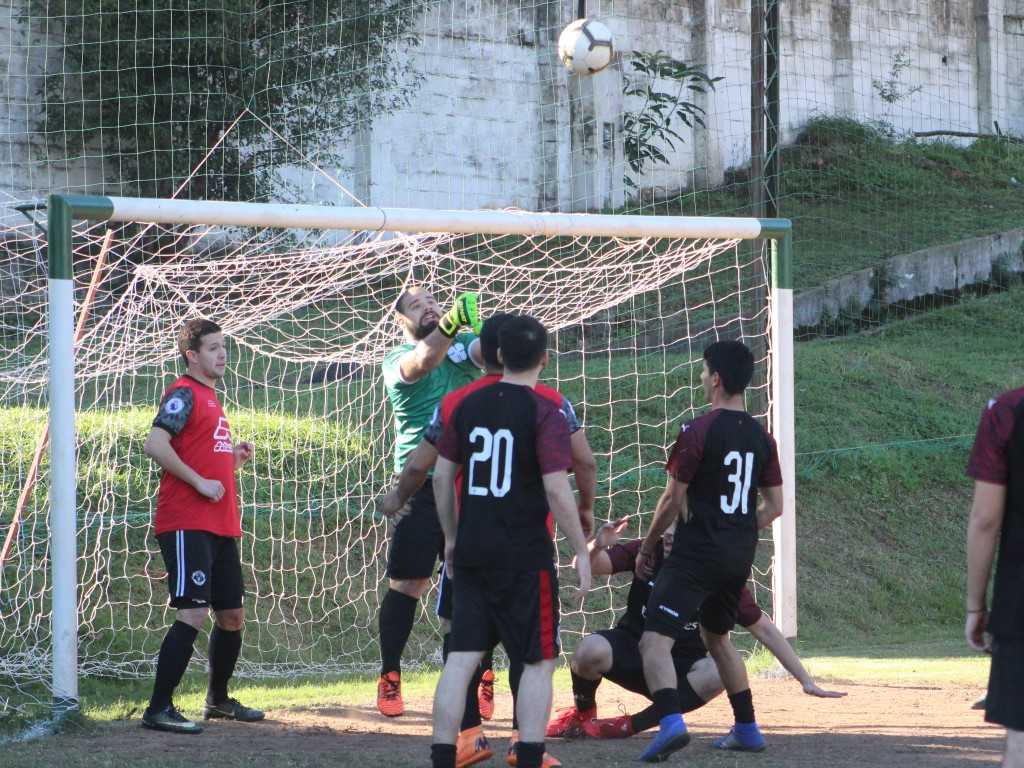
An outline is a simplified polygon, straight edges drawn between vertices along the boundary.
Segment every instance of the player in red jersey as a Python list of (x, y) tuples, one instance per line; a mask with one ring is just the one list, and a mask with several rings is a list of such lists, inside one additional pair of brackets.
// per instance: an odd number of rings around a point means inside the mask
[[(753, 375), (753, 355), (741, 341), (719, 341), (705, 348), (701, 381), (712, 410), (683, 425), (666, 466), (669, 477), (637, 559), (636, 573), (649, 578), (656, 550), (666, 529), (678, 521), (675, 546), (662, 565), (648, 605), (640, 644), (646, 681), (659, 714), (660, 730), (640, 760), (658, 763), (690, 741), (681, 712), (676, 670), (672, 660), (672, 647), (690, 622), (699, 620), (706, 645), (719, 670), (735, 715), (734, 729), (713, 744), (718, 749), (760, 751), (766, 744), (757, 726), (745, 666), (727, 636), (736, 619), (739, 596), (748, 579), (756, 550), (759, 530), (772, 522), (782, 511), (782, 481), (775, 441), (745, 409), (744, 392)], [(757, 502), (759, 490), (764, 500), (760, 508)]]
[[(424, 483), (438, 456), (436, 444), (442, 432), (445, 418), (450, 416), (465, 397), (481, 388), (495, 384), (501, 379), (504, 369), (498, 357), (498, 340), (500, 329), (514, 315), (497, 312), (483, 323), (479, 340), (485, 368), (485, 376), (446, 395), (437, 409), (421, 441), (407, 459), (396, 485), (377, 501), (377, 511), (388, 518), (403, 514), (409, 501)], [(578, 511), (582, 528), (588, 535), (593, 525), (593, 503), (596, 487), (596, 467), (592, 451), (570, 401), (554, 388), (538, 383), (536, 391), (558, 406), (569, 424), (572, 465), (579, 494)], [(491, 754), (486, 738), (482, 735), (481, 718), (489, 720), (493, 709), (493, 673), (487, 655), (477, 694), (472, 684), (468, 694), (458, 742), (457, 767), (464, 768), (488, 758)], [(451, 580), (445, 577), (442, 570), (437, 609), (444, 633), (443, 657), (447, 658), (452, 602)], [(515, 701), (522, 665), (516, 663), (510, 670), (510, 683)], [(515, 732), (507, 760), (513, 767), (516, 763)], [(549, 754), (545, 754), (544, 765), (548, 768), (561, 764)], [(513, 713), (513, 730), (517, 731), (517, 719)]]
[[(968, 562), (965, 635), (971, 648), (992, 653), (988, 691), (984, 701), (986, 721), (1007, 727), (1007, 740), (1003, 768), (1024, 768), (1024, 643), (1024, 388), (1018, 388), (990, 401), (980, 421), (966, 473), (976, 481), (968, 531)], [(999, 550), (990, 614), (987, 602), (987, 593), (997, 540)]]
[[(559, 713), (548, 726), (547, 737), (624, 738), (656, 726), (659, 718), (653, 705), (635, 714), (597, 719), (596, 691), (603, 678), (650, 699), (650, 692), (645, 681), (639, 642), (643, 632), (646, 607), (659, 570), (674, 545), (674, 524), (663, 534), (661, 546), (656, 550), (651, 578), (637, 576), (634, 571), (636, 558), (642, 543), (639, 539), (619, 544), (619, 535), (628, 521), (624, 518), (602, 526), (589, 546), (592, 576), (628, 573), (633, 575), (625, 611), (613, 628), (586, 636), (574, 651), (570, 664), (575, 705)], [(676, 668), (681, 708), (684, 713), (698, 709), (723, 691), (721, 678), (701, 639), (698, 622), (691, 622), (672, 648), (672, 657)], [(824, 698), (839, 698), (846, 694), (820, 688), (803, 665), (790, 644), (770, 619), (761, 610), (745, 586), (740, 594), (736, 623), (745, 628), (778, 658), (783, 667), (793, 675), (808, 695)]]
[(179, 333), (178, 348), (187, 365), (187, 373), (176, 380), (165, 392), (143, 450), (162, 468), (154, 528), (167, 570), (171, 606), (177, 609), (176, 619), (165, 636), (159, 652), (154, 689), (141, 723), (147, 728), (182, 733), (200, 733), (202, 728), (179, 713), (171, 699), (192, 655), (194, 642), (212, 607), (216, 618), (209, 640), (209, 683), (203, 719), (225, 718), (248, 722), (262, 720), (263, 712), (244, 706), (226, 692), (241, 648), (244, 587), (237, 543), (241, 533), (234, 472), (251, 458), (254, 446), (246, 442), (235, 443), (214, 386), (223, 377), (228, 356), (220, 327), (211, 321), (197, 319), (186, 322)]

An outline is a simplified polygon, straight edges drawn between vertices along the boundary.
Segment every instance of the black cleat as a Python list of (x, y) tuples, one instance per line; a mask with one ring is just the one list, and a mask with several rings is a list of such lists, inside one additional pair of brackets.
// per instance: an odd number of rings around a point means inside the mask
[(221, 718), (235, 720), (241, 722), (254, 722), (263, 720), (265, 716), (263, 711), (242, 705), (239, 701), (233, 698), (229, 698), (217, 704), (206, 703), (204, 707), (203, 718), (207, 720)]
[(147, 708), (142, 717), (141, 723), (143, 727), (162, 731), (186, 734), (197, 734), (202, 733), (203, 729), (200, 725), (187, 719), (172, 704), (159, 711), (153, 712)]

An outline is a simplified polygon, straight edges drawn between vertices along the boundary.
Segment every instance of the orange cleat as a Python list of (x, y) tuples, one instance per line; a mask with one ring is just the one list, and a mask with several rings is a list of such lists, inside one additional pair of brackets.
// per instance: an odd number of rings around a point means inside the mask
[(483, 733), (481, 725), (459, 732), (456, 748), (456, 768), (465, 768), (489, 759), (493, 754), (486, 737)]
[(377, 707), (380, 713), (388, 717), (398, 717), (404, 713), (404, 704), (401, 694), (401, 685), (400, 672), (392, 671), (380, 676), (378, 683)]
[[(506, 763), (513, 768), (517, 767), (517, 754), (518, 732), (513, 730), (510, 740), (508, 750), (506, 757)], [(561, 768), (562, 764), (559, 760), (549, 753), (545, 751), (542, 761), (542, 768)]]
[(584, 736), (583, 723), (594, 718), (596, 714), (596, 707), (579, 713), (575, 706), (559, 711), (548, 725), (545, 734), (546, 738), (578, 738)]
[(488, 721), (492, 719), (494, 712), (494, 690), (495, 676), (492, 670), (486, 669), (482, 674), (478, 689), (478, 702), (480, 715), (483, 720)]

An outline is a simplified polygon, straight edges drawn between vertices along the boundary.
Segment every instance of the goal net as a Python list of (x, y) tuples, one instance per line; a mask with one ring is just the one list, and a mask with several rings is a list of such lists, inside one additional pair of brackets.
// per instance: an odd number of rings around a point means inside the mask
[[(748, 404), (763, 419), (772, 411), (773, 296), (769, 270), (771, 241), (757, 237), (758, 220), (744, 220), (741, 236), (722, 236), (722, 221), (689, 219), (692, 236), (658, 236), (681, 219), (483, 212), (439, 212), (458, 225), (454, 230), (387, 231), (399, 218), (396, 209), (352, 209), (380, 214), (381, 226), (328, 224), (315, 217), (339, 214), (339, 209), (212, 203), (223, 223), (152, 224), (152, 218), (182, 219), (207, 204), (189, 204), (135, 221), (77, 221), (71, 238), (74, 311), (75, 506), (77, 675), (149, 677), (164, 631), (173, 618), (152, 526), (159, 470), (141, 451), (162, 391), (182, 370), (174, 335), (184, 319), (204, 316), (220, 323), (229, 341), (229, 364), (219, 392), (236, 439), (255, 443), (255, 457), (238, 475), (247, 619), (239, 676), (268, 676), (372, 670), (378, 666), (377, 607), (387, 587), (385, 568), (389, 523), (373, 513), (373, 499), (390, 487), (394, 429), (379, 367), (386, 352), (402, 340), (391, 309), (402, 288), (413, 283), (432, 289), (442, 306), (463, 290), (480, 292), (484, 315), (499, 311), (532, 313), (550, 328), (553, 354), (542, 379), (568, 395), (581, 417), (598, 464), (597, 521), (629, 517), (625, 538), (642, 534), (664, 482), (663, 463), (681, 422), (704, 408), (699, 377), (703, 346), (718, 338), (741, 338), (755, 351), (756, 367)], [(63, 428), (54, 417), (47, 435), (53, 307), (55, 266), (42, 233), (29, 226), (6, 229), (0, 248), (3, 346), (0, 368), (0, 715), (50, 701), (57, 603), (51, 567), (60, 561), (51, 536), (51, 462), (47, 439)], [(583, 606), (563, 593), (562, 644), (570, 652), (582, 634), (611, 626), (624, 603), (627, 580), (599, 581)], [(409, 667), (439, 662), (439, 634), (428, 595), (404, 657)], [(771, 613), (773, 545), (769, 531), (753, 575), (756, 597)], [(629, 235), (584, 234), (595, 222), (617, 219)], [(253, 227), (251, 221), (284, 222), (293, 218), (297, 226)], [(51, 211), (50, 251), (61, 247)], [(525, 221), (517, 233), (501, 231), (508, 222)]]

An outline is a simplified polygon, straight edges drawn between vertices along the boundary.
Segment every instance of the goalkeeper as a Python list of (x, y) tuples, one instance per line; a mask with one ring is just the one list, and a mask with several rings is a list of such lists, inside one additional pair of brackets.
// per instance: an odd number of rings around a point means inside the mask
[[(383, 374), (386, 391), (392, 406), (396, 433), (394, 471), (400, 475), (408, 455), (418, 443), (435, 409), (444, 395), (476, 379), (483, 364), (476, 335), (480, 327), (476, 293), (462, 293), (447, 312), (443, 312), (432, 294), (421, 287), (410, 287), (401, 295), (395, 305), (396, 320), (405, 335), (405, 342), (392, 349), (383, 360)], [(384, 715), (394, 717), (404, 713), (400, 680), (401, 657), (411, 632), (418, 602), (429, 587), (437, 556), (443, 556), (444, 536), (438, 520), (432, 488), (428, 483), (414, 495), (409, 504), (409, 514), (396, 521), (391, 534), (387, 565), (389, 588), (381, 603), (379, 615), (379, 642), (381, 653), (381, 674), (378, 685), (378, 709)], [(458, 333), (462, 327), (470, 327), (475, 333)]]

